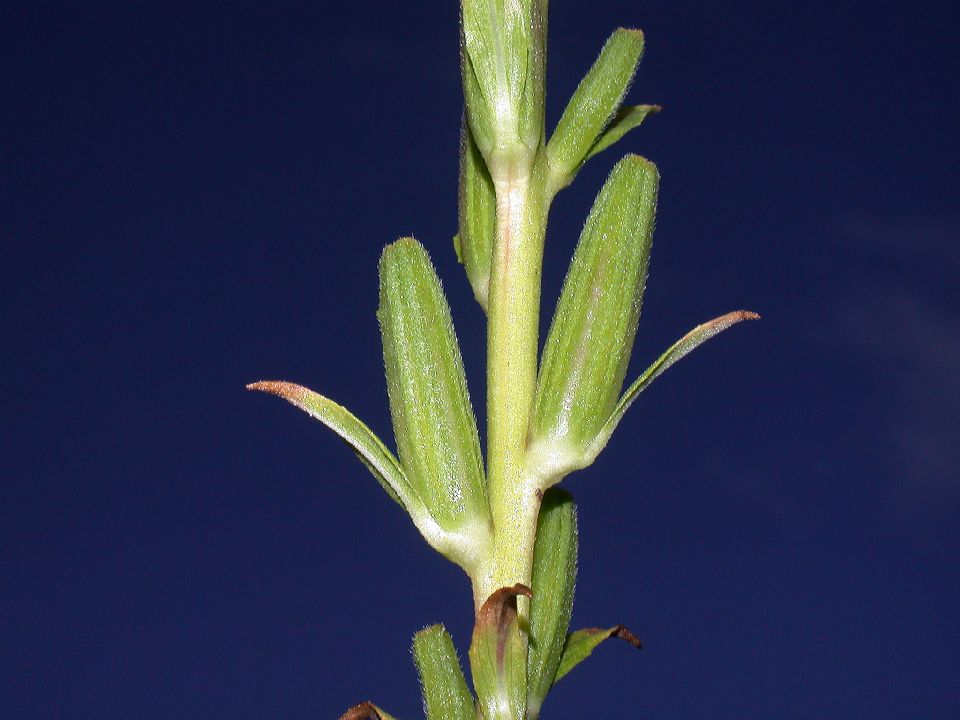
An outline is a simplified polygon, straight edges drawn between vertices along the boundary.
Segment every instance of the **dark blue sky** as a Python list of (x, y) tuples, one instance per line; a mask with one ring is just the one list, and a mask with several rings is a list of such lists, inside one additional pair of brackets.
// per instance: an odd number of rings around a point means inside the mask
[[(0, 457), (0, 713), (6, 718), (331, 718), (367, 697), (407, 720), (421, 715), (409, 637), (426, 624), (443, 620), (465, 652), (472, 614), (466, 577), (426, 547), (406, 518), (332, 434), (282, 402), (242, 391), (251, 379), (281, 378), (304, 383), (346, 404), (386, 438), (390, 430), (376, 319), (376, 263), (383, 244), (413, 233), (429, 248), (450, 296), (475, 399), (483, 398), (483, 318), (452, 251), (460, 110), (455, 2), (341, 3), (20, 3), (2, 10), (0, 174), (3, 424)], [(625, 623), (646, 642), (642, 653), (611, 643), (556, 687), (546, 717), (745, 718), (960, 718), (960, 231), (956, 20), (949, 3), (696, 3), (593, 1), (552, 3), (548, 111), (552, 121), (613, 27), (634, 24), (647, 32), (647, 54), (629, 99), (664, 104), (665, 111), (589, 166), (553, 206), (546, 264), (546, 318), (592, 198), (619, 152), (636, 151), (657, 161), (664, 179), (652, 267), (633, 364), (637, 372), (688, 327), (733, 308), (757, 309), (765, 320), (731, 330), (671, 370), (640, 399), (596, 465), (565, 482), (579, 502), (582, 542), (575, 626)]]

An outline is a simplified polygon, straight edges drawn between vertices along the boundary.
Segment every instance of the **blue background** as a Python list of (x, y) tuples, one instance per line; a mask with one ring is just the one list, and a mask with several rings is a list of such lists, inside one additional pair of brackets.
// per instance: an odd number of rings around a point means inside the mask
[[(0, 13), (2, 305), (2, 450), (0, 456), (0, 714), (5, 718), (332, 718), (367, 697), (407, 720), (421, 714), (409, 637), (427, 623), (445, 622), (465, 652), (472, 620), (467, 578), (423, 544), (412, 525), (334, 436), (283, 402), (243, 391), (252, 379), (281, 378), (304, 383), (348, 405), (387, 439), (391, 437), (376, 320), (376, 263), (383, 244), (413, 233), (429, 248), (449, 294), (475, 400), (483, 397), (484, 318), (453, 255), (460, 106), (456, 2), (17, 4)], [(559, 685), (545, 707), (546, 717), (753, 718), (960, 718), (960, 292), (958, 50), (951, 4), (933, 2), (725, 3), (591, 1), (552, 3), (548, 111), (551, 125), (608, 34), (617, 25), (639, 25), (647, 34), (647, 53), (629, 99), (663, 104), (666, 110), (588, 166), (553, 207), (546, 262), (545, 323), (591, 199), (619, 153), (635, 151), (657, 161), (664, 179), (652, 267), (631, 375), (694, 324), (737, 307), (758, 310), (765, 320), (732, 329), (674, 368), (642, 396), (597, 464), (564, 483), (579, 500), (582, 550), (574, 626), (626, 623), (646, 644), (642, 653), (612, 641)]]

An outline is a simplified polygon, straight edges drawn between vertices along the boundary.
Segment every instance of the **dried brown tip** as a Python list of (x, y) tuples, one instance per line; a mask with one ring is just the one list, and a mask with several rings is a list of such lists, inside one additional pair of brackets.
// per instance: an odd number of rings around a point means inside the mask
[(349, 709), (341, 716), (340, 720), (382, 720), (382, 717), (375, 705), (371, 701), (366, 701)]
[(259, 381), (245, 385), (247, 390), (264, 392), (275, 395), (290, 401), (295, 401), (304, 397), (307, 393), (306, 388), (293, 383), (282, 381)]
[(499, 588), (488, 597), (481, 608), (481, 612), (486, 608), (504, 604), (511, 599), (521, 595), (529, 598), (533, 598), (533, 592), (528, 586), (519, 583), (512, 586)]
[(618, 625), (613, 628), (610, 636), (619, 638), (629, 643), (638, 649), (642, 649), (642, 643), (635, 635), (622, 625)]
[(622, 624), (609, 628), (585, 628), (584, 631), (593, 634), (599, 634), (603, 635), (607, 638), (616, 638), (621, 639), (629, 643), (638, 649), (642, 649), (642, 644), (639, 638), (638, 638)]

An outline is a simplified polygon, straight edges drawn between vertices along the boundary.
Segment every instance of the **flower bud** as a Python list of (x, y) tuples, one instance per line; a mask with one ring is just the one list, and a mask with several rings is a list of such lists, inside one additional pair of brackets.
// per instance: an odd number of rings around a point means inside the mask
[[(597, 59), (573, 94), (547, 146), (547, 153), (552, 177), (558, 188), (567, 185), (589, 155), (621, 105), (641, 58), (644, 45), (644, 37), (642, 31), (621, 29), (615, 31), (604, 45)], [(635, 114), (629, 118), (635, 120), (634, 125), (639, 124)], [(619, 128), (626, 127), (621, 122)]]
[(547, 339), (539, 376), (529, 441), (530, 450), (538, 455), (536, 467), (545, 467), (545, 483), (548, 487), (561, 475), (588, 463), (585, 453), (610, 416), (618, 400), (638, 324), (651, 246), (659, 177), (655, 165), (637, 156), (627, 156), (617, 164), (600, 192), (586, 222), (568, 272)]
[(451, 535), (461, 534), (484, 538), (490, 524), (477, 426), (469, 397), (459, 347), (455, 336), (449, 308), (438, 278), (426, 252), (417, 240), (404, 237), (386, 248), (380, 261), (380, 306), (378, 312), (381, 327), (384, 358), (391, 412), (400, 461), (408, 480), (441, 528)]
[(462, 0), (462, 70), (467, 117), (479, 148), (494, 176), (519, 162), (529, 162), (542, 141), (543, 131), (546, 0)]

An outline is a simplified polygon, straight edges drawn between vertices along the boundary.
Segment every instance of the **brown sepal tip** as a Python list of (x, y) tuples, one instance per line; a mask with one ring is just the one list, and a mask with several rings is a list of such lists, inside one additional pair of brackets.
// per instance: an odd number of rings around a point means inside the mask
[(304, 397), (308, 391), (305, 388), (297, 384), (283, 381), (259, 381), (245, 385), (247, 390), (264, 392), (278, 396), (289, 401), (294, 402)]
[(340, 720), (382, 720), (382, 716), (375, 705), (371, 701), (366, 701), (348, 709), (341, 717)]
[(631, 631), (627, 629), (624, 625), (620, 624), (610, 628), (590, 628), (585, 631), (596, 634), (603, 634), (608, 638), (617, 638), (625, 641), (632, 645), (639, 650), (643, 648), (641, 640), (634, 635)]
[(506, 604), (511, 600), (521, 595), (529, 598), (533, 598), (533, 592), (528, 586), (518, 583), (512, 586), (500, 588), (490, 595), (481, 607), (478, 615), (488, 614), (492, 610)]

